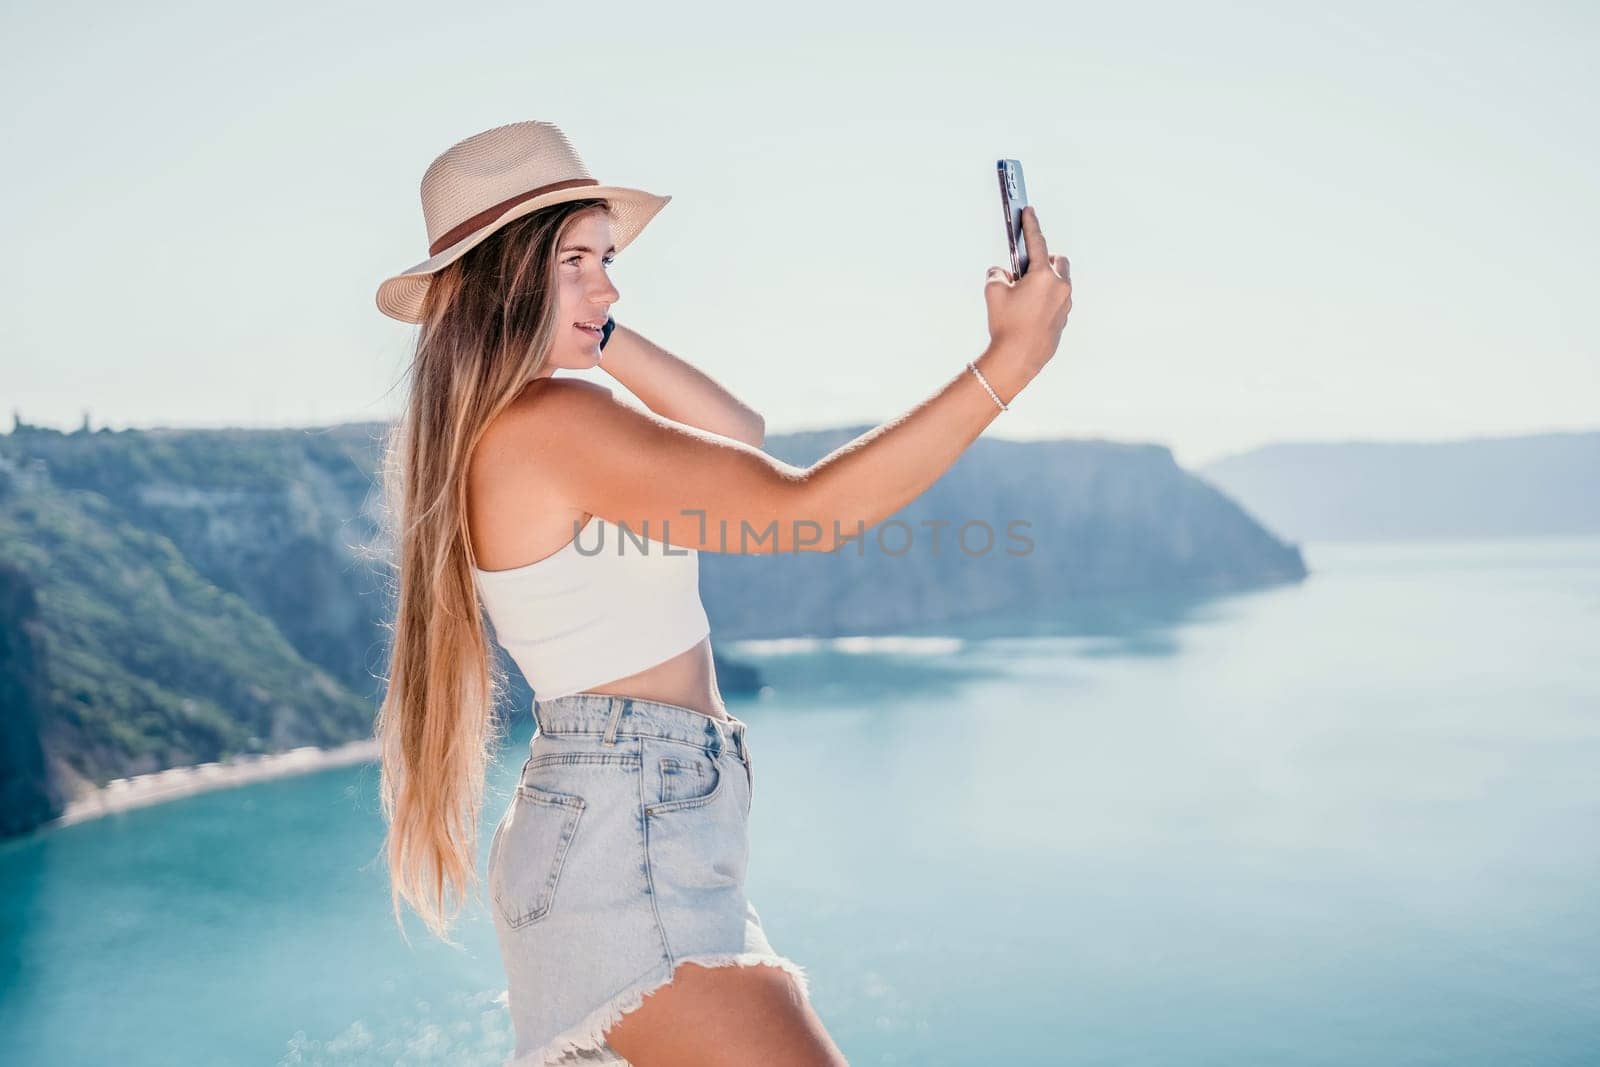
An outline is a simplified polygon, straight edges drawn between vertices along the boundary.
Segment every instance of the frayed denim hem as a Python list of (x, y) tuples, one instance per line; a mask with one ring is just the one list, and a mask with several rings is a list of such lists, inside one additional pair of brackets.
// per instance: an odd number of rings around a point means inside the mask
[(810, 1000), (809, 976), (800, 965), (781, 955), (756, 952), (686, 955), (654, 970), (594, 1010), (579, 1023), (554, 1037), (541, 1048), (504, 1061), (503, 1067), (564, 1067), (568, 1064), (628, 1064), (605, 1041), (605, 1033), (626, 1014), (640, 1007), (646, 996), (670, 984), (679, 965), (690, 963), (706, 967), (771, 965), (781, 968), (794, 978), (804, 998)]

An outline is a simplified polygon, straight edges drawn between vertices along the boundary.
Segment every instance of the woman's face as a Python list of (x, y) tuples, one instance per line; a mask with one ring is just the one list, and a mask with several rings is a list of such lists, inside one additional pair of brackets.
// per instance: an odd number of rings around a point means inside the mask
[(577, 325), (583, 323), (603, 324), (619, 294), (607, 274), (614, 253), (610, 214), (603, 208), (597, 207), (585, 211), (573, 218), (558, 246), (559, 311), (556, 338), (548, 359), (538, 376), (548, 376), (557, 368), (588, 369), (600, 364), (600, 330), (590, 330)]

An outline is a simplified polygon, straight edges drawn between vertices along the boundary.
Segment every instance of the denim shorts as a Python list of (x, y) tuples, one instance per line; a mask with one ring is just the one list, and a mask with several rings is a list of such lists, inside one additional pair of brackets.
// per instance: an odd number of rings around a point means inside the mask
[(506, 998), (517, 1042), (506, 1067), (628, 1063), (604, 1041), (604, 1033), (650, 992), (670, 982), (676, 965), (775, 965), (792, 975), (803, 996), (809, 997), (808, 977), (799, 965), (775, 953), (745, 892), (753, 773), (745, 723), (730, 715), (726, 722), (678, 705), (608, 694), (580, 693), (533, 702), (537, 728), (510, 804), (494, 830), (488, 860), (489, 905), (508, 981)]

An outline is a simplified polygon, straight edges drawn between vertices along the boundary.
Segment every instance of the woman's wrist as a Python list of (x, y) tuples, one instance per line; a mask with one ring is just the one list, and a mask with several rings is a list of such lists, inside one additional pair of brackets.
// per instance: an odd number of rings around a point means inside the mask
[(1025, 361), (1009, 346), (993, 342), (972, 362), (1002, 403), (1008, 407), (1034, 376), (1027, 371)]

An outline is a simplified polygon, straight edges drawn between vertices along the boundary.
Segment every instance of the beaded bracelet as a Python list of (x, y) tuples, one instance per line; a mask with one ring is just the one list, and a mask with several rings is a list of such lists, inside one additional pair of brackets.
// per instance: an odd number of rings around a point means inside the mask
[(1000, 399), (998, 395), (978, 369), (973, 361), (969, 361), (967, 366), (977, 378), (989, 394), (999, 406), (1002, 411), (1010, 410), (1008, 405)]

